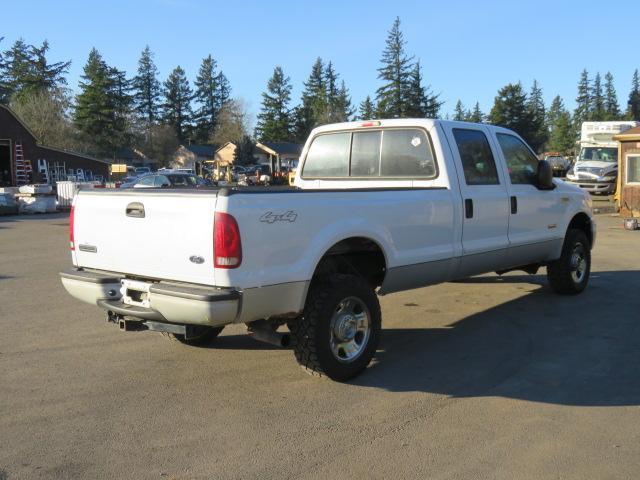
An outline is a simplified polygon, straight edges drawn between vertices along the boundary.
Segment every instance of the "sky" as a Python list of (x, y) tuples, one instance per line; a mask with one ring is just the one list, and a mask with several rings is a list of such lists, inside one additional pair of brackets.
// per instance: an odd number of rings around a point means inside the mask
[(406, 1), (398, 0), (341, 1), (329, 0), (310, 2), (289, 0), (273, 1), (242, 0), (226, 1), (173, 0), (49, 1), (22, 0), (5, 3), (2, 14), (5, 19), (0, 29), (2, 51), (20, 37), (30, 44), (50, 43), (50, 61), (73, 60), (68, 77), (69, 87), (75, 90), (91, 47), (97, 48), (107, 63), (134, 76), (141, 51), (149, 44), (162, 80), (179, 64), (193, 83), (202, 58), (211, 53), (232, 85), (232, 96), (242, 98), (253, 116), (260, 110), (261, 95), (276, 65), (280, 65), (293, 84), (292, 103), (296, 104), (316, 57), (331, 60), (350, 91), (355, 106), (380, 86), (377, 73), (387, 33), (396, 17), (400, 17), (408, 53), (421, 61), (425, 82), (444, 100), (443, 113), (452, 112), (458, 99), (469, 109), (478, 101), (482, 110), (488, 113), (498, 89), (508, 83), (521, 81), (527, 91), (536, 78), (543, 90), (547, 106), (558, 93), (572, 109), (581, 70), (613, 74), (620, 104), (625, 106), (634, 69), (640, 68), (640, 0), (623, 0), (619, 2), (559, 0)]

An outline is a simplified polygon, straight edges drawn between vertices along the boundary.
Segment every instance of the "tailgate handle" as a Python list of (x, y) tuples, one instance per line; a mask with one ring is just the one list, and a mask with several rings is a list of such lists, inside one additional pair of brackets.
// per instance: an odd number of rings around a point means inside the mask
[(136, 218), (145, 218), (145, 214), (144, 205), (139, 202), (133, 202), (128, 204), (126, 208), (126, 216)]

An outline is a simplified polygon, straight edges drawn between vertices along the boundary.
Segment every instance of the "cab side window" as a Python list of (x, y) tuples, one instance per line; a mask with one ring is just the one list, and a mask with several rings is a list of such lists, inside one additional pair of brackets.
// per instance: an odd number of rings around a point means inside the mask
[(495, 185), (499, 183), (495, 161), (486, 135), (481, 130), (465, 129), (453, 129), (453, 133), (457, 146), (462, 164), (466, 183), (468, 185)]
[(498, 133), (497, 136), (498, 142), (504, 155), (512, 184), (529, 184), (536, 185), (536, 175), (538, 164), (538, 160), (529, 148), (517, 137), (508, 134)]

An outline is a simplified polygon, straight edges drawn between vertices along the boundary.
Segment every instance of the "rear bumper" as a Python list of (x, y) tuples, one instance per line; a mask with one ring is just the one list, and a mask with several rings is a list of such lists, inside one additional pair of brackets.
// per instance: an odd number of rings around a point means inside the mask
[(60, 273), (62, 284), (69, 294), (80, 301), (99, 306), (104, 309), (126, 317), (163, 322), (211, 326), (222, 326), (233, 322), (239, 317), (241, 301), (241, 293), (235, 290), (186, 284), (168, 283), (163, 282), (155, 283), (149, 288), (149, 308), (126, 304), (122, 302), (121, 283), (122, 277), (115, 274), (83, 270), (73, 269)]

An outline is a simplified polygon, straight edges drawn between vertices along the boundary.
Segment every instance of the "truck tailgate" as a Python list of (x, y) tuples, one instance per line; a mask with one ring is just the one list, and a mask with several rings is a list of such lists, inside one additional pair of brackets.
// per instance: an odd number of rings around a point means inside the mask
[(217, 191), (144, 191), (131, 189), (119, 191), (81, 191), (76, 198), (74, 206), (74, 232), (75, 250), (73, 254), (75, 266), (110, 271), (157, 279), (182, 281), (214, 286), (213, 247), (213, 228)]

